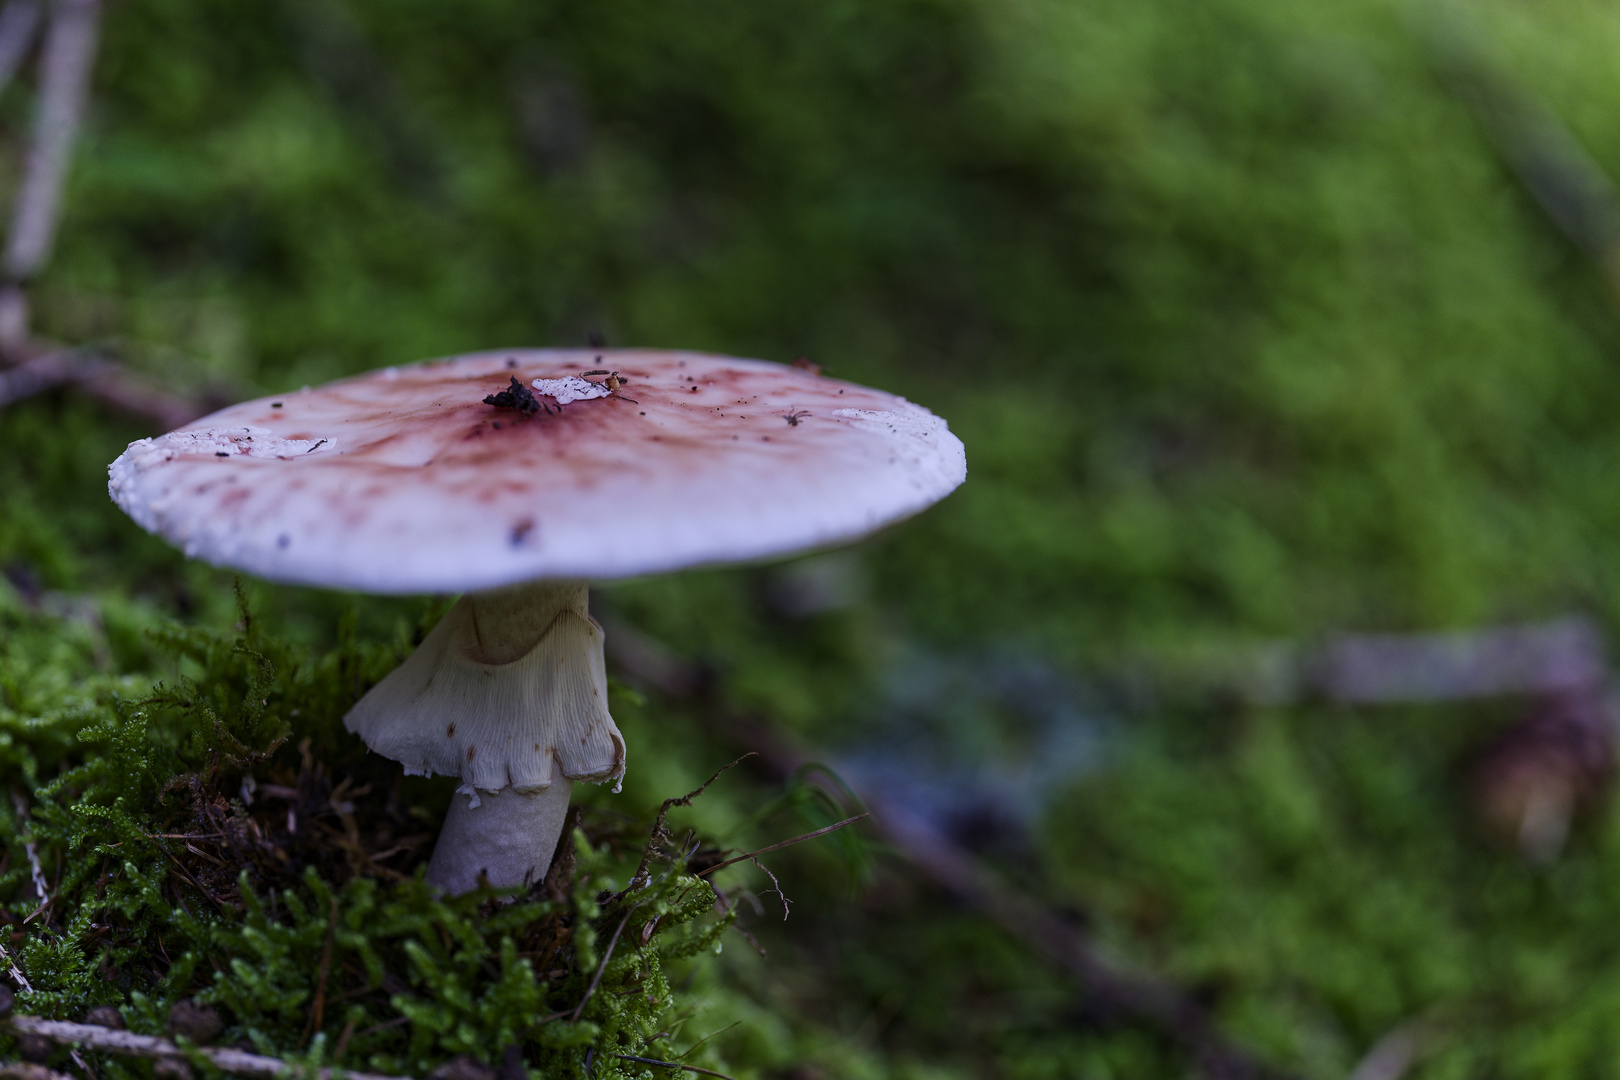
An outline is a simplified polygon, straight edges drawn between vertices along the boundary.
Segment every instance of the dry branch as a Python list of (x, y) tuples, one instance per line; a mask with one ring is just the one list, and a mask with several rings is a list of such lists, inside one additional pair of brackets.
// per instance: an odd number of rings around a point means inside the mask
[[(162, 431), (177, 427), (209, 411), (198, 402), (172, 395), (130, 378), (118, 364), (80, 350), (62, 349), (31, 339), (27, 284), (41, 271), (49, 257), (57, 227), (65, 184), (88, 97), (99, 30), (101, 0), (55, 0), (42, 47), (38, 104), (24, 168), (0, 261), (0, 366), (11, 365), (10, 371), (0, 371), (0, 408), (59, 386), (74, 385), (111, 408), (150, 420)], [(41, 5), (35, 0), (9, 0), (0, 11), (0, 91), (10, 81), (37, 35)]]
[(0, 410), (23, 399), (63, 386), (72, 386), (114, 410), (149, 421), (161, 432), (176, 428), (210, 411), (210, 406), (202, 401), (167, 393), (132, 377), (121, 365), (82, 350), (70, 349), (41, 349), (39, 343), (31, 342), (13, 352), (31, 354), (29, 358), (8, 369), (0, 369)]
[(1498, 155), (1527, 194), (1537, 203), (1550, 222), (1592, 260), (1614, 293), (1620, 294), (1620, 187), (1571, 130), (1546, 103), (1499, 69), (1481, 43), (1488, 38), (1463, 5), (1446, 5), (1443, 18), (1432, 17), (1418, 28), (1434, 67), (1473, 116)]
[(75, 1080), (71, 1076), (53, 1071), (45, 1066), (29, 1062), (9, 1062), (0, 1065), (0, 1080)]
[(33, 357), (8, 370), (0, 371), (0, 409), (15, 402), (47, 391), (64, 384), (90, 382), (107, 371), (109, 362), (90, 357), (73, 350), (47, 352)]
[[(15, 1035), (31, 1035), (63, 1045), (73, 1045), (101, 1053), (149, 1059), (185, 1060), (199, 1056), (223, 1072), (239, 1076), (271, 1078), (315, 1077), (319, 1080), (329, 1080), (341, 1076), (351, 1080), (402, 1080), (397, 1078), (340, 1069), (311, 1070), (282, 1060), (228, 1048), (181, 1048), (169, 1040), (88, 1024), (54, 1021), (26, 1015), (13, 1015), (0, 1022), (0, 1030)], [(30, 1074), (27, 1078), (18, 1073), (19, 1080), (45, 1080), (44, 1074)]]
[(36, 0), (10, 0), (0, 11), (0, 93), (8, 86), (25, 58), (36, 37), (40, 14), (40, 3)]
[(0, 289), (0, 347), (15, 348), (28, 340), (30, 320), (25, 286), (47, 260), (54, 237), (65, 180), (88, 95), (100, 14), (100, 0), (55, 0), (41, 58), (40, 95), (32, 140), (0, 264), (6, 282)]
[[(1126, 1018), (1151, 1025), (1184, 1047), (1204, 1075), (1223, 1080), (1281, 1077), (1287, 1075), (1260, 1062), (1219, 1034), (1205, 1008), (1171, 982), (1129, 971), (1103, 958), (1080, 930), (1042, 904), (1006, 884), (991, 868), (904, 807), (886, 802), (878, 793), (858, 792), (880, 833), (918, 870), (938, 886), (975, 909), (1073, 979), (1094, 1003)], [(607, 655), (635, 679), (674, 697), (705, 683), (700, 672), (657, 642), (616, 620), (608, 619)], [(767, 721), (711, 708), (712, 720), (738, 742), (756, 752), (768, 771), (783, 778), (811, 762), (827, 760)]]

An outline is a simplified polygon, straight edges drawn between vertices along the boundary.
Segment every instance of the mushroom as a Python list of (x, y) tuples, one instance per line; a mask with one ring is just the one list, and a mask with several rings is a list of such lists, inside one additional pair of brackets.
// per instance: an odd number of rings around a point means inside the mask
[(684, 352), (527, 350), (476, 354), (402, 367), (232, 406), (161, 437), (134, 442), (110, 467), (110, 495), (136, 522), (199, 558), (281, 582), (383, 593), (464, 593), (411, 657), (367, 693), (344, 718), (348, 728), (408, 772), (461, 778), (426, 876), (448, 892), (522, 884), (544, 875), (562, 827), (573, 780), (617, 781), (625, 767), (625, 744), (608, 711), (602, 630), (588, 612), (586, 583), (774, 557), (851, 541), (923, 509), (952, 491), (965, 477), (964, 448), (938, 417), (903, 399), (793, 366)]

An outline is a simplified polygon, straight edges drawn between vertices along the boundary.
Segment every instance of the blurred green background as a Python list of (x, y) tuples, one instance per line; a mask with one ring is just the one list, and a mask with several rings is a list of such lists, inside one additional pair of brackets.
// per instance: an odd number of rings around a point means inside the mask
[[(1032, 714), (1064, 717), (1090, 740), (1070, 776), (1042, 779), (1024, 841), (1003, 834), (985, 855), (1136, 966), (1176, 980), (1264, 1062), (1309, 1077), (1345, 1076), (1390, 1031), (1422, 1031), (1411, 1077), (1620, 1076), (1620, 818), (1594, 799), (1556, 860), (1532, 865), (1488, 834), (1468, 796), (1468, 761), (1518, 714), (1516, 702), (1360, 709), (1317, 703), (1259, 706), (1176, 679), (1259, 645), (1346, 631), (1440, 630), (1582, 613), (1611, 628), (1620, 616), (1620, 307), (1600, 268), (1543, 213), (1446, 67), (1458, 55), (1561, 120), (1599, 166), (1620, 177), (1620, 10), (1588, 0), (1482, 0), (1464, 9), (1366, 0), (1130, 0), (598, 0), (591, 4), (491, 0), (122, 0), (108, 8), (92, 104), (53, 261), (35, 289), (40, 332), (68, 343), (102, 343), (160, 385), (231, 400), (424, 357), (512, 345), (656, 345), (819, 362), (831, 374), (896, 391), (942, 414), (968, 447), (969, 481), (937, 509), (859, 546), (843, 562), (690, 574), (604, 590), (615, 616), (716, 669), (727, 701), (851, 756), (897, 724), (943, 748), (1014, 744)], [(854, 887), (808, 850), (782, 861), (794, 918), (756, 921), (770, 958), (732, 961), (711, 1008), (737, 1076), (1091, 1077), (1199, 1075), (1199, 1065), (1161, 1036), (1104, 1014), (1032, 954), (884, 860)], [(135, 630), (159, 616), (228, 626), (232, 580), (143, 535), (105, 499), (105, 464), (149, 428), (62, 391), (0, 413), (0, 560), (13, 578), (101, 603), (114, 671), (160, 675)], [(693, 709), (654, 697), (624, 715), (633, 750), (625, 805), (639, 809), (684, 790), (733, 753)], [(423, 605), (255, 587), (255, 603), (280, 630), (322, 644), (351, 603), (379, 637)], [(0, 179), (15, 185), (33, 101), (21, 84), (0, 99)], [(1036, 671), (1038, 705), (996, 679)]]

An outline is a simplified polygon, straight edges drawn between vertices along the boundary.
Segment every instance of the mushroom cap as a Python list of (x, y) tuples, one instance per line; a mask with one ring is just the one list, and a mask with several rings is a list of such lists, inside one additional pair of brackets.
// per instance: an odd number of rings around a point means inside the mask
[[(136, 522), (199, 558), (282, 582), (384, 593), (453, 592), (491, 588), (536, 579), (610, 579), (778, 556), (853, 540), (932, 505), (965, 479), (965, 451), (940, 418), (902, 398), (785, 365), (705, 354), (649, 350), (509, 350), (468, 355), (398, 368), (234, 405), (163, 436), (134, 442), (110, 467), (110, 495)], [(582, 397), (575, 378), (599, 369), (616, 369), (625, 381), (618, 394)], [(508, 389), (512, 378), (533, 389), (540, 411), (486, 405), (484, 398)]]

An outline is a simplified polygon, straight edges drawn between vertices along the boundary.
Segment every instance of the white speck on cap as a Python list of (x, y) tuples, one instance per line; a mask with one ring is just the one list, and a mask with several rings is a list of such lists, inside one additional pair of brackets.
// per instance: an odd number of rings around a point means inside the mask
[[(526, 350), (475, 354), (343, 380), (290, 398), (284, 394), (235, 405), (169, 434), (135, 443), (110, 466), (110, 494), (138, 523), (201, 558), (277, 581), (383, 593), (458, 592), (545, 578), (601, 580), (779, 556), (853, 540), (932, 505), (965, 479), (965, 450), (941, 419), (899, 397), (783, 365), (711, 355), (647, 350), (596, 351)], [(515, 379), (554, 398), (561, 410), (528, 415), (483, 403)], [(617, 397), (576, 373), (605, 366), (617, 369), (626, 380)], [(592, 390), (564, 401), (580, 381)]]
[(607, 387), (599, 383), (592, 382), (580, 376), (570, 376), (557, 379), (535, 379), (532, 384), (535, 391), (544, 396), (552, 397), (558, 405), (565, 405), (575, 401), (595, 399), (610, 396), (610, 392)]

